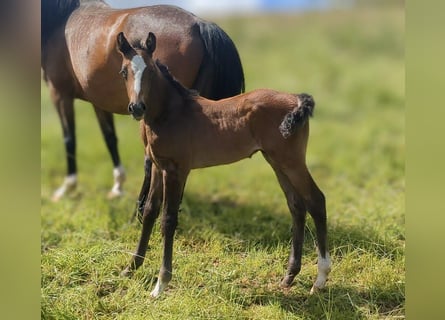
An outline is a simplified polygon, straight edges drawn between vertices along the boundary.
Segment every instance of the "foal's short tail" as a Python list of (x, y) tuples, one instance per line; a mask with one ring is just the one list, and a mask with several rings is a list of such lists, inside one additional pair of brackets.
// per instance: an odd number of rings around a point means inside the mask
[(315, 106), (314, 100), (312, 96), (308, 94), (303, 93), (297, 95), (299, 101), (298, 106), (286, 115), (283, 120), (279, 127), (279, 129), (284, 138), (287, 138), (293, 134), (297, 128), (305, 124), (309, 117), (313, 115), (313, 111)]

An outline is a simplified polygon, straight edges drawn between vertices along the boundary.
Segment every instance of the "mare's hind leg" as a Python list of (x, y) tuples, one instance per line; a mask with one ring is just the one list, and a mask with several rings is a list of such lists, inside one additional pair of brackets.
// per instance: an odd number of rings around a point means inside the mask
[(109, 199), (117, 197), (122, 195), (123, 193), (122, 187), (126, 177), (124, 169), (121, 163), (117, 145), (118, 140), (116, 134), (114, 123), (113, 115), (110, 113), (100, 109), (94, 106), (95, 113), (98, 121), (108, 150), (111, 156), (114, 168), (113, 169), (113, 173), (114, 183), (112, 188), (108, 194)]
[(143, 263), (154, 224), (159, 214), (161, 203), (163, 196), (163, 191), (162, 172), (153, 166), (151, 177), (151, 187), (149, 192), (147, 201), (145, 205), (142, 220), (142, 230), (140, 239), (135, 253), (129, 265), (122, 273), (123, 276), (131, 275), (132, 271), (138, 268)]
[(52, 194), (52, 201), (58, 201), (67, 193), (74, 191), (77, 185), (77, 176), (76, 153), (75, 121), (74, 112), (74, 99), (71, 97), (67, 97), (63, 96), (52, 87), (50, 87), (51, 98), (55, 106), (62, 125), (67, 165), (67, 174), (62, 185)]

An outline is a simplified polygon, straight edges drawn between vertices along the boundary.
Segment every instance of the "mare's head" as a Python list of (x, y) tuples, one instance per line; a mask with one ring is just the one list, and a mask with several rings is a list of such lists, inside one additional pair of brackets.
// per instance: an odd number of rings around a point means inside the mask
[(154, 34), (150, 32), (144, 43), (139, 44), (136, 46), (131, 46), (121, 31), (117, 37), (117, 47), (123, 58), (122, 67), (120, 73), (124, 79), (129, 99), (128, 112), (137, 120), (142, 119), (147, 108), (145, 101), (148, 101), (148, 96), (150, 93), (151, 85), (151, 81), (154, 75), (158, 70), (152, 57), (156, 46), (156, 38)]

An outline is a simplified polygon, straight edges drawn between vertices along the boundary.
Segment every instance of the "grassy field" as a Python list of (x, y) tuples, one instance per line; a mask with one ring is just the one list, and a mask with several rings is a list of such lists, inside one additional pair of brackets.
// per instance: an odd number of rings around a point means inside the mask
[(116, 116), (121, 155), (128, 174), (125, 197), (110, 202), (105, 197), (112, 184), (112, 166), (91, 107), (81, 101), (76, 101), (79, 173), (79, 188), (75, 194), (57, 203), (49, 201), (52, 192), (63, 180), (65, 165), (60, 126), (56, 113), (49, 100), (46, 87), (42, 85), (41, 140), (42, 177), (41, 200), (41, 310), (43, 319), (401, 319), (405, 314), (404, 154), (404, 13), (402, 7), (289, 15), (255, 16), (213, 19), (227, 31), (238, 47), (245, 70), (247, 90), (265, 87), (291, 92), (307, 92), (313, 94), (317, 103), (311, 129), (308, 151), (308, 166), (327, 199), (329, 243), (333, 266), (327, 289), (310, 297), (309, 292), (316, 275), (316, 257), (313, 222), (308, 219), (301, 272), (290, 290), (280, 290), (279, 283), (285, 271), (289, 251), (291, 219), (283, 196), (271, 169), (259, 155), (232, 165), (193, 171), (186, 187), (174, 249), (174, 277), (163, 297), (157, 300), (149, 299), (161, 262), (161, 239), (158, 225), (155, 229), (144, 264), (130, 280), (119, 276), (135, 248), (140, 232), (139, 223), (129, 223), (142, 177), (143, 150), (138, 133), (138, 124), (128, 117)]

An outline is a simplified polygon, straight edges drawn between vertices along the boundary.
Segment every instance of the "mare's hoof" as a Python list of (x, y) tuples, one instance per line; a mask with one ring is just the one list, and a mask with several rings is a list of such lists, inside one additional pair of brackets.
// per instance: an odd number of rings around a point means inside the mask
[(57, 202), (67, 194), (73, 193), (75, 190), (77, 186), (77, 178), (74, 176), (69, 176), (67, 177), (66, 177), (63, 183), (53, 194), (51, 198), (52, 202)]
[(124, 192), (121, 190), (117, 190), (113, 189), (108, 193), (107, 198), (110, 200), (123, 196)]

